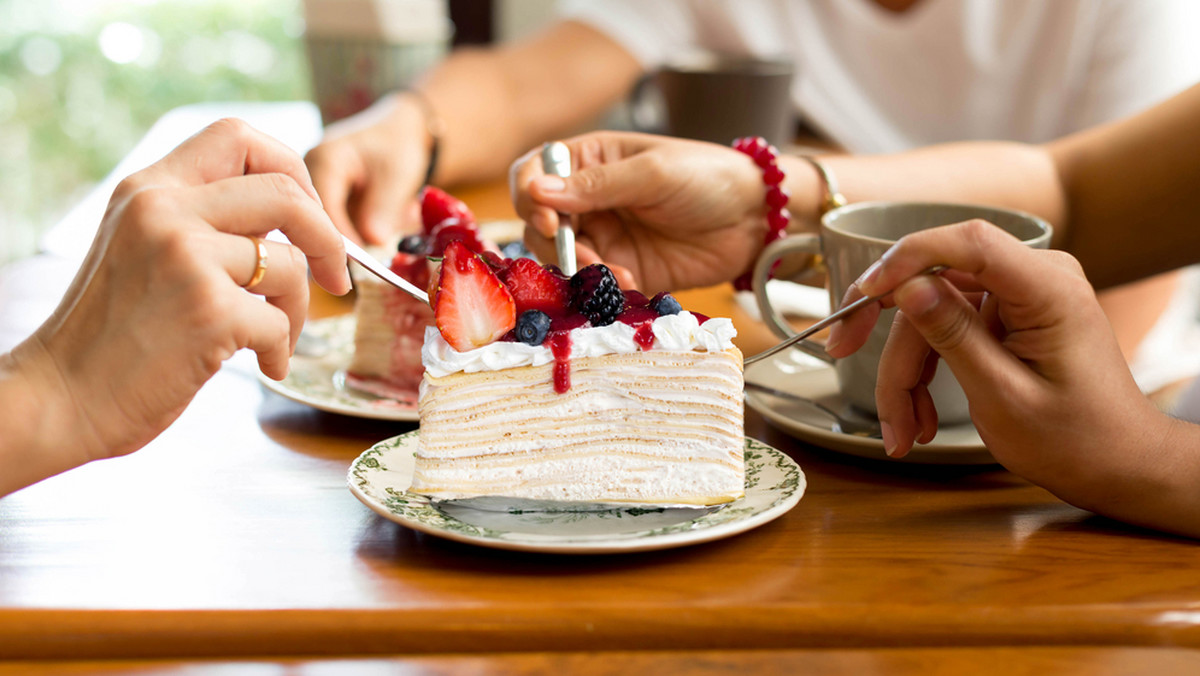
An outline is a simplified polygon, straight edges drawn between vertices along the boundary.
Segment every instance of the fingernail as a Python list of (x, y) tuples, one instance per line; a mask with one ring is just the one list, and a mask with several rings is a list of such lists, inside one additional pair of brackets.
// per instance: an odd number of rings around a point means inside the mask
[(537, 179), (538, 188), (545, 192), (563, 192), (566, 188), (566, 184), (563, 178), (556, 176), (542, 176)]
[(902, 285), (896, 292), (896, 302), (907, 313), (914, 316), (922, 315), (930, 311), (937, 306), (940, 301), (940, 291), (933, 279), (925, 275), (919, 275)]
[(831, 353), (842, 341), (842, 334), (841, 325), (840, 322), (834, 324), (831, 328), (824, 347), (826, 353)]
[(895, 453), (897, 446), (894, 432), (890, 424), (884, 421), (880, 421), (881, 433), (886, 455), (890, 457)]
[(883, 260), (881, 259), (871, 264), (856, 281), (854, 285), (865, 292), (864, 286), (870, 285), (879, 276)]

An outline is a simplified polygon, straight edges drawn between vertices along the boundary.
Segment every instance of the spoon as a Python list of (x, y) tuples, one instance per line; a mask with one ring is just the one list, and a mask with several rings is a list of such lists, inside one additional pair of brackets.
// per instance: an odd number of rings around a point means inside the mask
[(343, 241), (348, 257), (357, 262), (370, 272), (386, 282), (404, 291), (414, 298), (428, 305), (429, 301), (427, 293), (397, 275), (378, 261), (364, 249), (343, 235)]
[(833, 431), (839, 433), (867, 438), (882, 439), (882, 433), (878, 419), (860, 413), (847, 406), (840, 412), (818, 401), (755, 382), (745, 381), (745, 389), (762, 393), (770, 396), (810, 407), (833, 419), (834, 423)]
[[(564, 274), (568, 276), (573, 276), (577, 270), (577, 264), (575, 250), (575, 233), (571, 226), (571, 220), (569, 216), (559, 213), (559, 226), (556, 232), (555, 243), (559, 265)], [(543, 145), (541, 156), (544, 170), (546, 174), (565, 178), (571, 176), (571, 160), (569, 148), (563, 142), (550, 142)]]
[[(805, 329), (770, 348), (744, 359), (744, 367), (778, 353), (805, 339), (836, 322), (865, 305), (876, 302), (884, 295), (862, 297), (842, 307)], [(926, 269), (921, 274), (935, 275), (945, 270), (946, 266), (939, 265)]]

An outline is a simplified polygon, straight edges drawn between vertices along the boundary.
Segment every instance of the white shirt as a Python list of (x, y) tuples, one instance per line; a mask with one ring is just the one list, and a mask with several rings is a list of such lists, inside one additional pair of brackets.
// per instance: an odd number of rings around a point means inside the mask
[(622, 45), (649, 70), (690, 50), (705, 49), (741, 55), (789, 56), (797, 67), (792, 95), (798, 113), (832, 141), (856, 153), (892, 152), (933, 143), (975, 139), (997, 139), (1041, 143), (1140, 110), (1200, 80), (1200, 32), (1200, 3), (1186, 0), (920, 0), (905, 13), (891, 13), (866, 0), (565, 0), (559, 8), (563, 16), (593, 26)]

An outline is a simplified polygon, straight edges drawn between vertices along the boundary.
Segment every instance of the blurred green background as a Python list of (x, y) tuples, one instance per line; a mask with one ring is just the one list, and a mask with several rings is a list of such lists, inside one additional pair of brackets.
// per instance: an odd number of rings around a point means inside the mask
[(0, 0), (0, 264), (35, 252), (39, 232), (53, 224), (124, 157), (159, 117), (176, 106), (203, 101), (309, 99), (309, 79), (302, 38), (304, 23), (299, 0)]

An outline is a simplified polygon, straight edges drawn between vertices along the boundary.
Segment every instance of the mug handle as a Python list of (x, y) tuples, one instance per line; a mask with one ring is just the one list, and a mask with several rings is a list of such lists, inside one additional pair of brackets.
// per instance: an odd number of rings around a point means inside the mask
[[(766, 286), (772, 268), (777, 261), (786, 255), (793, 253), (805, 253), (810, 254), (809, 268), (821, 257), (821, 243), (820, 236), (816, 234), (799, 234), (777, 240), (765, 248), (758, 257), (752, 273), (752, 287), (762, 319), (774, 333), (784, 339), (794, 336), (796, 333), (782, 316), (771, 304), (766, 291)], [(793, 346), (804, 352), (831, 365), (834, 361), (821, 344), (806, 338)]]

